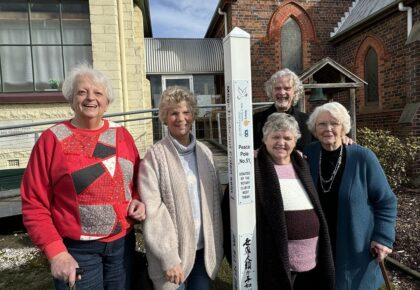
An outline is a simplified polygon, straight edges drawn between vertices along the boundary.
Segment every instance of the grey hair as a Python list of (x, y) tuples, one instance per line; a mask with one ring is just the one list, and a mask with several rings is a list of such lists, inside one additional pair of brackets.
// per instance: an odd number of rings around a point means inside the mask
[(73, 98), (77, 92), (76, 93), (77, 85), (77, 81), (79, 77), (87, 76), (93, 81), (98, 84), (102, 85), (105, 91), (105, 94), (110, 104), (112, 103), (114, 99), (111, 82), (107, 76), (100, 71), (94, 68), (90, 65), (86, 63), (82, 63), (77, 65), (78, 66), (73, 67), (65, 79), (63, 83), (62, 90), (64, 97), (69, 103), (72, 103)]
[(284, 130), (286, 130), (291, 131), (297, 141), (301, 136), (301, 135), (298, 123), (294, 117), (288, 114), (284, 113), (273, 113), (268, 117), (266, 122), (263, 127), (263, 141), (267, 140), (268, 135), (275, 131)]
[(299, 78), (294, 72), (287, 68), (278, 71), (271, 76), (270, 79), (265, 82), (264, 87), (266, 94), (269, 98), (271, 100), (273, 100), (273, 87), (276, 82), (279, 78), (286, 77), (288, 77), (295, 92), (295, 96), (293, 98), (293, 105), (296, 105), (301, 97), (304, 95), (304, 89), (302, 83)]
[(166, 89), (162, 94), (159, 107), (159, 118), (162, 123), (165, 123), (168, 111), (170, 107), (179, 104), (184, 101), (186, 102), (188, 108), (193, 116), (194, 121), (198, 110), (197, 107), (197, 102), (196, 98), (192, 92), (185, 87), (179, 86), (171, 86)]
[(317, 120), (320, 113), (327, 112), (341, 124), (345, 133), (346, 134), (350, 132), (351, 126), (351, 119), (349, 114), (346, 108), (341, 104), (337, 102), (329, 102), (315, 108), (313, 112), (309, 117), (307, 124), (309, 130), (313, 133), (315, 133), (316, 125)]

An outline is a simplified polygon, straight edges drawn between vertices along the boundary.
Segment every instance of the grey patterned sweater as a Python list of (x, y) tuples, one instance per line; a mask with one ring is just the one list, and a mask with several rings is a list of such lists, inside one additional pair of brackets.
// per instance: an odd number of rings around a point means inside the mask
[[(151, 148), (146, 154), (140, 165), (139, 176), (139, 187), (141, 198), (145, 204), (147, 217), (143, 225), (147, 255), (149, 266), (149, 274), (156, 290), (164, 289), (173, 290), (177, 289), (178, 285), (166, 281), (165, 271), (180, 263), (187, 278), (194, 264), (196, 249), (195, 229), (186, 177), (177, 151), (169, 137), (166, 137)], [(202, 222), (204, 235), (204, 254), (206, 270), (210, 278), (215, 279), (223, 257), (223, 237), (221, 211), (222, 192), (210, 150), (203, 143), (196, 141), (196, 151), (201, 197)]]

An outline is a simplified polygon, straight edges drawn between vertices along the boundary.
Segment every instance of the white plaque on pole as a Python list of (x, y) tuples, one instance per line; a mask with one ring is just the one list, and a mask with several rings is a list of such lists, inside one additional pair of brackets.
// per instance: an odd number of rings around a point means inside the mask
[(231, 232), (233, 289), (258, 290), (257, 279), (256, 236), (254, 180), (253, 139), (252, 112), (251, 67), (250, 46), (250, 34), (238, 28), (234, 28), (224, 39), (224, 67), (225, 71), (227, 130), (228, 140), (228, 159)]

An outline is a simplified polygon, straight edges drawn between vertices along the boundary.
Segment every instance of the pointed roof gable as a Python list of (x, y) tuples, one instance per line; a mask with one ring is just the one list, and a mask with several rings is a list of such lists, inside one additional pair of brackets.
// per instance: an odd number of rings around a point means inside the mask
[(320, 88), (339, 89), (359, 87), (367, 83), (363, 80), (332, 59), (328, 57), (326, 57), (312, 66), (306, 70), (299, 76), (305, 88)]

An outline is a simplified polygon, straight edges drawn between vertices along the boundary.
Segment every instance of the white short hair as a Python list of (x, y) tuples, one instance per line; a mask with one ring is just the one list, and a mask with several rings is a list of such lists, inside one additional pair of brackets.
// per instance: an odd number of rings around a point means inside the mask
[(82, 63), (72, 68), (71, 70), (65, 79), (63, 83), (62, 90), (64, 97), (70, 104), (73, 98), (76, 93), (76, 82), (79, 77), (87, 76), (93, 81), (103, 86), (105, 92), (104, 92), (110, 104), (113, 102), (114, 98), (112, 91), (112, 87), (111, 82), (107, 76), (100, 71), (94, 68), (90, 65), (86, 63)]
[(341, 104), (337, 102), (329, 102), (315, 108), (314, 112), (310, 116), (307, 122), (308, 129), (313, 133), (315, 133), (316, 123), (318, 117), (320, 113), (324, 112), (328, 112), (331, 116), (339, 121), (343, 127), (345, 134), (349, 133), (351, 128), (351, 119), (349, 114), (346, 108)]

